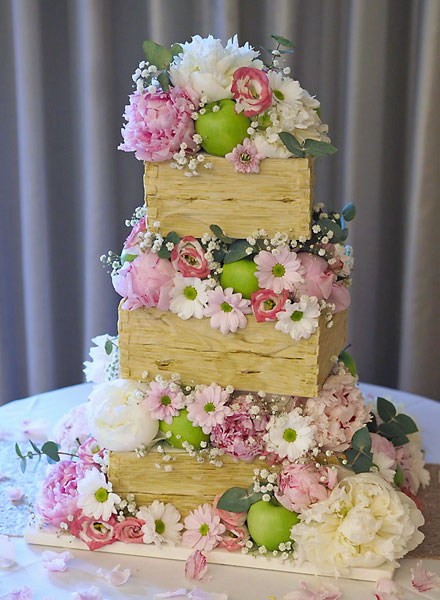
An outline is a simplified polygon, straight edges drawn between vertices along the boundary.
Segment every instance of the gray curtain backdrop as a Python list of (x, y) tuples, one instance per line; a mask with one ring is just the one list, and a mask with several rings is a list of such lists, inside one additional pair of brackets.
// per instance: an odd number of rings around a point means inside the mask
[(131, 74), (142, 56), (142, 41), (148, 38), (164, 44), (184, 41), (196, 33), (226, 38), (235, 33), (256, 46), (269, 44), (268, 35), (274, 32), (295, 40), (297, 50), (291, 64), (293, 76), (322, 101), (322, 115), (340, 152), (318, 164), (317, 199), (337, 208), (353, 200), (359, 211), (348, 238), (355, 250), (356, 263), (350, 315), (349, 337), (362, 380), (440, 398), (439, 234), (440, 140), (439, 110), (440, 0), (0, 0), (0, 160), (1, 194), (0, 234), (2, 267), (0, 271), (0, 397), (3, 402), (82, 381), (82, 368), (93, 335), (116, 332), (117, 297), (98, 257), (111, 248), (117, 250), (127, 232), (122, 222), (142, 200), (142, 165), (131, 155), (117, 151), (123, 110), (131, 85)]

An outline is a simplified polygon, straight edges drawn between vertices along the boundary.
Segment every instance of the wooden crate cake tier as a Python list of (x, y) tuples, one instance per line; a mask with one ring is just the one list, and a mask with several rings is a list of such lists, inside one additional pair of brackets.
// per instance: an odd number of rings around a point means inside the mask
[(289, 335), (275, 329), (273, 322), (257, 323), (253, 315), (247, 316), (248, 326), (226, 336), (211, 327), (209, 319), (196, 319), (182, 320), (175, 313), (159, 311), (155, 308), (140, 308), (132, 311), (124, 310), (119, 306), (119, 333), (120, 373), (123, 378), (147, 381), (159, 374), (168, 379), (172, 373), (179, 373), (185, 383), (208, 384), (215, 382), (222, 386), (232, 385), (237, 390), (256, 391), (263, 390), (268, 393), (309, 397), (317, 396), (333, 365), (332, 357), (337, 356), (344, 346), (346, 339), (346, 311), (334, 314), (332, 328), (327, 327), (324, 313), (320, 316), (318, 329), (309, 339), (294, 342)]
[(181, 237), (190, 235), (199, 238), (209, 231), (210, 224), (219, 225), (228, 236), (244, 239), (263, 226), (269, 237), (280, 231), (288, 233), (291, 239), (309, 238), (313, 203), (314, 173), (314, 158), (273, 159), (268, 158), (260, 163), (260, 173), (252, 174), (235, 173), (233, 164), (222, 157), (208, 156), (213, 166), (210, 170), (201, 169), (198, 177), (187, 177), (183, 170), (172, 169), (169, 162), (159, 163), (145, 163), (144, 187), (148, 227), (165, 235), (174, 230)]

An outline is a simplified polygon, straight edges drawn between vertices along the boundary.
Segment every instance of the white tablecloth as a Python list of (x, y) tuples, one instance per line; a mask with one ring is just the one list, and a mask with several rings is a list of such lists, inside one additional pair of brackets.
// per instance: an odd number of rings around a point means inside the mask
[[(37, 482), (45, 471), (42, 464), (36, 471), (29, 469), (24, 477), (20, 474), (13, 450), (13, 439), (20, 436), (22, 422), (27, 419), (45, 419), (52, 427), (60, 417), (77, 404), (85, 401), (91, 388), (90, 384), (82, 384), (17, 401), (0, 407), (0, 438), (10, 437), (9, 441), (0, 442), (0, 477), (0, 500), (2, 508), (0, 518), (0, 533), (14, 534), (13, 540), (17, 550), (16, 563), (7, 569), (0, 569), (0, 600), (2, 595), (28, 585), (32, 590), (34, 600), (56, 600), (69, 599), (72, 592), (97, 586), (105, 598), (110, 600), (135, 599), (152, 600), (155, 594), (180, 587), (191, 588), (191, 583), (184, 580), (183, 562), (114, 555), (85, 551), (73, 551), (74, 559), (70, 562), (68, 571), (61, 573), (50, 573), (41, 565), (41, 555), (47, 548), (27, 545), (22, 538), (22, 529), (27, 512), (26, 502), (14, 507), (7, 498), (6, 489), (12, 485), (21, 485), (32, 500)], [(212, 578), (201, 586), (205, 590), (228, 593), (230, 600), (267, 600), (271, 597), (281, 600), (285, 594), (298, 588), (300, 582), (305, 581), (311, 586), (316, 585), (316, 578), (309, 576), (214, 565), (210, 565), (208, 575)], [(419, 396), (366, 384), (361, 384), (364, 395), (391, 397), (395, 403), (405, 405), (407, 412), (415, 417), (424, 436), (427, 462), (440, 462), (440, 446), (438, 439), (440, 420), (440, 404)], [(415, 566), (415, 560), (403, 560), (395, 578), (396, 583), (402, 588), (404, 599), (440, 600), (440, 590), (434, 590), (421, 595), (413, 591), (410, 580), (410, 569)], [(341, 588), (344, 600), (367, 600), (373, 597), (374, 583), (356, 582), (341, 579), (335, 583)], [(127, 583), (119, 587), (114, 587), (97, 575), (98, 568), (109, 570), (119, 562), (122, 568), (130, 568), (132, 573)], [(423, 567), (440, 574), (440, 561), (424, 560)], [(335, 581), (321, 578), (321, 582)]]

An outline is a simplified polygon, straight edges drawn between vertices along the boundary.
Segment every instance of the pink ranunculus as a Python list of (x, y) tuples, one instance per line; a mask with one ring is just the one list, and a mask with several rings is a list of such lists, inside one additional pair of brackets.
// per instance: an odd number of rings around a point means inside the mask
[(154, 162), (159, 162), (171, 159), (174, 153), (179, 150), (182, 143), (186, 143), (189, 150), (196, 150), (197, 146), (193, 140), (193, 136), (195, 133), (194, 122), (191, 116), (193, 111), (191, 102), (185, 92), (176, 87), (166, 92), (159, 91), (154, 93), (135, 93), (130, 96), (130, 104), (126, 106), (124, 116), (127, 122), (121, 132), (125, 142), (118, 149), (130, 152), (134, 151), (137, 159)]
[(229, 529), (222, 535), (222, 539), (219, 543), (219, 547), (224, 547), (227, 551), (231, 552), (239, 550), (244, 547), (246, 543), (249, 538), (249, 534), (246, 527), (235, 527)]
[(269, 81), (266, 73), (258, 69), (251, 67), (241, 67), (234, 72), (231, 90), (233, 97), (236, 101), (235, 112), (239, 113), (243, 111), (244, 116), (248, 117), (256, 115), (264, 111), (271, 105), (272, 99), (272, 91), (269, 85)]
[(219, 494), (215, 496), (213, 503), (213, 513), (219, 516), (221, 521), (227, 529), (232, 529), (242, 527), (246, 521), (247, 517), (247, 511), (239, 512), (237, 513), (219, 509), (217, 507), (218, 502), (222, 494)]
[(78, 496), (77, 487), (78, 483), (84, 476), (84, 467), (81, 462), (63, 460), (51, 466), (47, 479), (43, 483), (41, 490), (36, 502), (36, 510), (44, 519), (48, 523), (59, 526), (61, 522), (67, 522), (68, 516), (73, 515), (77, 512), (77, 500)]
[(396, 449), (392, 442), (388, 440), (384, 437), (380, 435), (375, 433), (371, 433), (372, 446), (372, 450), (373, 454), (380, 453), (384, 454), (393, 461), (393, 465), (389, 468), (395, 469), (396, 463)]
[(99, 456), (100, 458), (104, 458), (104, 449), (100, 448), (100, 447), (96, 439), (91, 436), (85, 440), (78, 449), (78, 457), (82, 462), (85, 467), (94, 467), (99, 468), (99, 466), (94, 459), (94, 458)]
[(115, 532), (116, 519), (113, 515), (108, 521), (103, 521), (98, 519), (94, 519), (85, 515), (78, 511), (76, 516), (70, 524), (70, 533), (85, 542), (90, 550), (95, 550), (112, 543), (116, 541)]
[(115, 525), (114, 532), (115, 538), (125, 543), (143, 543), (143, 535), (142, 526), (146, 523), (141, 519), (133, 517), (127, 517), (123, 522), (119, 522)]
[(342, 283), (333, 283), (332, 288), (330, 295), (327, 300), (328, 302), (332, 303), (336, 306), (331, 312), (336, 313), (347, 309), (350, 303), (350, 295), (346, 287)]
[(185, 277), (196, 277), (203, 279), (207, 277), (210, 272), (203, 248), (197, 239), (192, 236), (185, 236), (180, 241), (173, 249), (171, 253), (171, 261), (174, 268), (179, 271)]
[(154, 306), (161, 310), (165, 311), (169, 309), (169, 293), (172, 287), (175, 272), (169, 260), (160, 258), (154, 252), (145, 252), (136, 257), (133, 262), (125, 262), (117, 275), (113, 276), (112, 280), (114, 288), (122, 297), (126, 298), (122, 308), (128, 310), (136, 309), (142, 306), (150, 307)]
[(281, 293), (277, 293), (270, 289), (261, 289), (251, 294), (251, 303), (252, 309), (256, 318), (257, 322), (272, 321), (276, 320), (276, 314), (283, 308), (288, 297), (288, 291), (284, 289)]
[(331, 490), (336, 484), (337, 477), (329, 467), (322, 467), (318, 469), (313, 464), (306, 464), (292, 463), (279, 473), (278, 484), (279, 490), (276, 494), (277, 500), (287, 509), (291, 511), (300, 512), (308, 507), (312, 504), (318, 501), (325, 500), (329, 495)]
[(125, 240), (123, 245), (124, 249), (130, 248), (137, 245), (139, 241), (139, 234), (144, 232), (147, 230), (145, 217), (142, 217), (136, 225), (134, 225), (130, 233)]

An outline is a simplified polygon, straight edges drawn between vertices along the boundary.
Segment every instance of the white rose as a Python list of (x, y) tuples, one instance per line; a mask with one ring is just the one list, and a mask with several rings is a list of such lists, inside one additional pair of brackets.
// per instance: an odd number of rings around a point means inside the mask
[(103, 383), (95, 387), (89, 397), (88, 410), (89, 430), (100, 446), (109, 450), (122, 452), (131, 451), (143, 444), (148, 444), (153, 440), (158, 431), (159, 423), (151, 418), (150, 413), (143, 404), (143, 395), (147, 389), (146, 385), (135, 381), (120, 379), (116, 379), (110, 382)]

